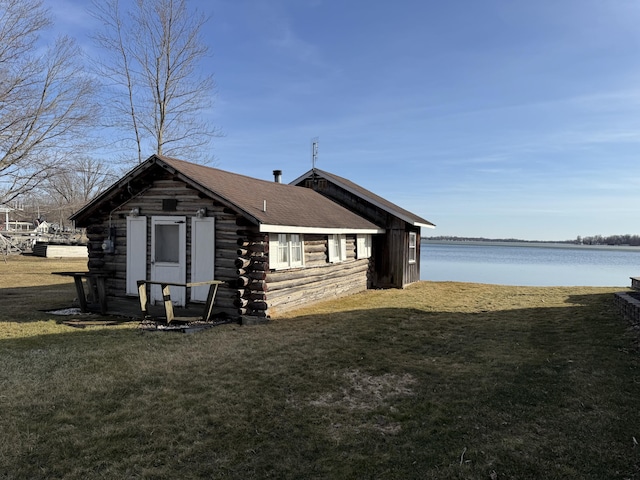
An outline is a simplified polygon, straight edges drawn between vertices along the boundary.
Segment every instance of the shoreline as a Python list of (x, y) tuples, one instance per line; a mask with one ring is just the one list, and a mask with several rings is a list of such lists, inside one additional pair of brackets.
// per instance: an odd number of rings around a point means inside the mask
[(594, 245), (544, 241), (510, 241), (488, 240), (433, 240), (422, 237), (421, 244), (444, 245), (473, 246), (492, 246), (515, 247), (550, 248), (561, 249), (569, 249), (584, 250), (582, 249), (597, 250), (626, 251), (636, 251), (640, 252), (640, 246), (622, 245)]

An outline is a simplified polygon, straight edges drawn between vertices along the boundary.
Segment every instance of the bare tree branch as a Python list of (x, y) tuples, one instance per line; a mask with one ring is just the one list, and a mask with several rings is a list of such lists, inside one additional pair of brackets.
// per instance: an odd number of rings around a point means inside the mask
[(98, 60), (97, 65), (99, 73), (113, 91), (126, 92), (126, 95), (119, 94), (113, 95), (111, 109), (113, 113), (111, 126), (126, 128), (130, 127), (133, 132), (137, 153), (138, 163), (142, 163), (142, 141), (139, 130), (137, 110), (134, 98), (137, 93), (133, 82), (130, 56), (127, 46), (132, 40), (131, 34), (124, 26), (119, 0), (93, 1), (93, 16), (103, 23), (104, 29), (94, 34), (94, 41), (106, 52), (106, 58)]
[(93, 0), (93, 16), (101, 22), (103, 28), (94, 35), (94, 40), (107, 54), (99, 63), (99, 72), (111, 89), (109, 94), (118, 100), (108, 103), (112, 106), (111, 126), (121, 130), (125, 127), (133, 137), (138, 151), (138, 162), (142, 161), (145, 150), (161, 154), (187, 157), (193, 160), (207, 160), (210, 156), (206, 150), (212, 139), (220, 135), (219, 131), (202, 118), (202, 113), (212, 106), (214, 85), (212, 75), (200, 75), (198, 68), (209, 55), (208, 48), (200, 35), (209, 18), (196, 10), (192, 11), (188, 9), (186, 0), (137, 0), (127, 11), (123, 11), (120, 0)]
[(50, 23), (40, 0), (0, 0), (0, 203), (6, 202), (35, 188), (52, 175), (66, 157), (84, 146), (80, 139), (87, 138), (87, 130), (97, 116), (94, 84), (77, 63), (81, 53), (75, 43), (68, 37), (61, 37), (43, 53), (39, 55), (38, 33)]
[(47, 194), (49, 201), (45, 203), (58, 213), (61, 224), (75, 211), (92, 199), (113, 181), (114, 177), (109, 167), (104, 161), (92, 156), (85, 155), (75, 157), (68, 161), (42, 184), (40, 190)]

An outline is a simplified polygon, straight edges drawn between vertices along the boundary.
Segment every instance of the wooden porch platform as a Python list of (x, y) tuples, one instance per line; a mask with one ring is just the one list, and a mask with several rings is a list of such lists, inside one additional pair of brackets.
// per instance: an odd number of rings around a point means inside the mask
[[(149, 305), (146, 320), (141, 310), (139, 298), (135, 297), (114, 297), (108, 296), (107, 301), (108, 309), (106, 315), (114, 318), (118, 323), (127, 321), (138, 322), (141, 329), (145, 330), (168, 331), (180, 331), (184, 333), (194, 333), (217, 325), (235, 323), (246, 326), (261, 325), (269, 322), (267, 318), (247, 316), (234, 316), (224, 312), (214, 312), (209, 322), (202, 322), (202, 313), (205, 303), (191, 303), (184, 307), (173, 307), (176, 318), (170, 325), (164, 320), (165, 314), (165, 309), (163, 305)], [(96, 303), (87, 303), (87, 309), (90, 313), (100, 315), (100, 305)]]
[[(97, 325), (119, 324), (129, 321), (138, 323), (139, 328), (145, 331), (161, 331), (187, 333), (196, 333), (223, 324), (233, 323), (237, 321), (227, 315), (214, 313), (209, 322), (202, 322), (202, 311), (205, 306), (201, 303), (189, 304), (186, 308), (180, 307), (174, 307), (175, 319), (170, 325), (164, 319), (166, 313), (163, 305), (149, 305), (146, 318), (140, 308), (140, 300), (136, 297), (107, 297), (108, 308), (106, 314), (101, 313), (101, 306), (97, 303), (87, 303), (87, 313), (100, 316), (98, 320), (93, 320), (94, 316), (68, 320), (63, 322), (71, 326), (84, 328), (88, 326)], [(103, 320), (107, 316), (113, 320)]]
[[(117, 297), (107, 296), (107, 310), (106, 315), (127, 318), (134, 320), (141, 320), (144, 318), (138, 297)], [(203, 303), (191, 303), (184, 307), (173, 307), (177, 317), (196, 320), (202, 317)], [(148, 315), (157, 318), (165, 316), (165, 310), (164, 305), (149, 305)], [(92, 303), (87, 304), (88, 312), (100, 314), (100, 305)]]
[[(137, 282), (139, 295), (127, 297), (116, 297), (107, 295), (107, 291), (105, 283), (105, 275), (89, 272), (52, 272), (53, 275), (73, 277), (76, 290), (76, 299), (83, 313), (95, 313), (129, 319), (136, 319), (152, 321), (158, 323), (169, 323), (176, 321), (181, 324), (186, 324), (199, 320), (203, 323), (213, 323), (222, 315), (216, 315), (213, 310), (216, 295), (219, 285), (225, 283), (218, 280), (181, 284), (141, 280)], [(174, 306), (171, 299), (170, 286), (188, 287), (201, 286), (208, 286), (209, 290), (206, 302), (191, 302), (182, 307)], [(152, 305), (149, 301), (149, 294), (148, 289), (150, 285), (162, 286), (163, 303), (159, 305)]]

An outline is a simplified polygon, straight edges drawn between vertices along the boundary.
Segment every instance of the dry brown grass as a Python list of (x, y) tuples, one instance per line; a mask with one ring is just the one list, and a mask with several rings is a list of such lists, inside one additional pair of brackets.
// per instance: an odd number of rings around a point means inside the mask
[(1, 338), (18, 338), (33, 335), (41, 335), (47, 332), (67, 332), (69, 328), (56, 323), (61, 319), (45, 312), (71, 306), (76, 296), (76, 291), (72, 279), (51, 274), (56, 271), (85, 271), (87, 267), (87, 259), (66, 259), (44, 258), (32, 256), (8, 256), (0, 260), (0, 290), (2, 301), (0, 312)]
[(86, 271), (87, 267), (87, 260), (80, 258), (76, 259), (46, 258), (25, 255), (23, 256), (9, 256), (0, 258), (0, 288), (38, 287), (68, 284), (74, 283), (68, 278), (52, 275), (51, 273), (57, 271)]
[[(76, 269), (42, 259), (9, 259), (21, 288), (6, 280), (7, 267), (0, 264), (0, 363), (0, 478), (246, 478), (517, 479), (628, 479), (640, 477), (640, 419), (636, 399), (640, 397), (640, 359), (623, 321), (612, 310), (612, 289), (507, 287), (458, 283), (420, 283), (403, 290), (373, 291), (303, 309), (259, 327), (221, 326), (196, 335), (139, 332), (135, 327), (74, 329), (60, 325), (41, 311), (57, 302), (64, 305), (75, 293), (70, 282), (46, 274), (46, 269)], [(12, 303), (5, 303), (5, 292), (13, 292)], [(34, 295), (28, 290), (47, 291), (48, 295)]]
[(581, 295), (591, 295), (595, 293), (613, 293), (621, 288), (593, 287), (525, 287), (453, 282), (437, 282), (431, 284), (432, 288), (426, 289), (423, 281), (404, 288), (401, 294), (396, 290), (371, 290), (355, 295), (314, 305), (281, 315), (281, 318), (290, 318), (303, 316), (309, 314), (324, 314), (339, 311), (360, 310), (363, 304), (376, 308), (406, 308), (432, 312), (480, 313), (497, 310), (515, 310), (533, 307), (570, 307), (574, 305), (568, 298), (577, 298)]

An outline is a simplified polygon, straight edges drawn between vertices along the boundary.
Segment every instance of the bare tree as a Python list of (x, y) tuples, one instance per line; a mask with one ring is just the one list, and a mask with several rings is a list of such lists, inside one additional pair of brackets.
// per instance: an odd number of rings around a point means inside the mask
[(72, 204), (75, 208), (79, 208), (92, 199), (116, 179), (116, 175), (112, 173), (104, 161), (94, 157), (88, 156), (81, 156), (71, 160), (62, 168), (53, 175), (49, 177), (43, 185), (43, 189), (51, 194), (64, 199), (65, 203)]
[(128, 10), (123, 10), (121, 0), (93, 0), (92, 15), (101, 22), (103, 28), (93, 36), (96, 42), (107, 54), (98, 61), (98, 70), (110, 90), (110, 126), (126, 131), (128, 140), (135, 143), (139, 163), (144, 159), (144, 151), (176, 156), (186, 156), (195, 160), (209, 160), (206, 149), (213, 137), (219, 136), (218, 130), (203, 119), (203, 115), (213, 104), (213, 75), (200, 73), (199, 67), (208, 56), (208, 48), (200, 35), (209, 17), (195, 10), (188, 9), (186, 0), (136, 0)]
[(5, 203), (35, 188), (55, 172), (69, 154), (83, 148), (80, 139), (87, 139), (87, 129), (97, 116), (97, 106), (93, 100), (95, 91), (91, 79), (86, 76), (79, 64), (80, 52), (75, 43), (68, 37), (61, 37), (53, 45), (43, 49), (39, 41), (39, 33), (51, 23), (41, 0), (0, 0), (0, 203)]
[(49, 198), (48, 202), (40, 197), (47, 210), (56, 212), (60, 225), (64, 227), (65, 219), (84, 205), (115, 180), (115, 176), (104, 161), (92, 156), (78, 156), (67, 162), (44, 182), (41, 186), (41, 190), (45, 192)]

